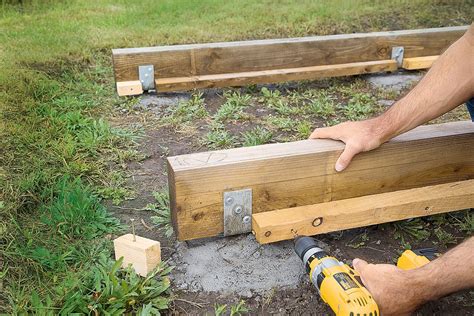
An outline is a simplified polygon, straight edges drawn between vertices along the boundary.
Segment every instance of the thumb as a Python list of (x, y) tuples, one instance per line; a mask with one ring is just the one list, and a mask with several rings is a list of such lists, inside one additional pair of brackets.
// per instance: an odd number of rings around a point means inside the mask
[(354, 269), (358, 271), (360, 275), (365, 269), (365, 268), (368, 264), (367, 262), (361, 259), (357, 258), (356, 257), (353, 261), (353, 265)]
[(344, 150), (343, 152), (338, 159), (335, 166), (335, 170), (338, 172), (342, 171), (347, 168), (354, 156), (360, 152), (361, 151), (352, 146), (348, 145), (346, 145)]

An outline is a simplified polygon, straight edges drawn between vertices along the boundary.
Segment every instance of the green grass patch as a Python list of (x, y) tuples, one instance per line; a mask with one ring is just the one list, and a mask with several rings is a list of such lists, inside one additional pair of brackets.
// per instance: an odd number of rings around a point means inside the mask
[(171, 108), (168, 109), (168, 114), (163, 118), (163, 122), (179, 127), (181, 124), (188, 123), (196, 119), (202, 118), (208, 115), (205, 105), (205, 101), (201, 92), (197, 92), (192, 94), (190, 99), (187, 101), (183, 101), (179, 102), (177, 107)]
[(244, 108), (249, 106), (251, 102), (251, 96), (247, 94), (242, 94), (237, 91), (231, 92), (230, 91), (223, 93), (226, 100), (224, 104), (222, 104), (213, 117), (215, 121), (223, 123), (229, 120), (240, 120), (246, 118), (247, 116), (244, 112)]
[(248, 131), (242, 133), (243, 142), (242, 144), (244, 147), (253, 146), (264, 144), (270, 142), (273, 136), (272, 132), (264, 128), (258, 126), (252, 130)]
[(156, 226), (161, 230), (164, 231), (165, 236), (170, 237), (173, 235), (173, 230), (171, 218), (171, 212), (169, 198), (169, 194), (167, 190), (163, 190), (158, 192), (154, 192), (153, 195), (156, 202), (148, 204), (145, 208), (148, 210), (153, 211), (156, 215), (152, 216), (151, 219)]

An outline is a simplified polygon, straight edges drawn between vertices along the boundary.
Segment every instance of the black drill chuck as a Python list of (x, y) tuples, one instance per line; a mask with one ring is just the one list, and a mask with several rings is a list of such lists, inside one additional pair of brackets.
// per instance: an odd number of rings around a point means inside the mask
[(319, 248), (315, 239), (310, 237), (304, 236), (297, 236), (294, 240), (294, 246), (296, 254), (300, 257), (301, 260), (304, 260), (304, 256), (308, 250), (315, 248), (319, 250), (316, 252), (325, 252), (320, 248)]

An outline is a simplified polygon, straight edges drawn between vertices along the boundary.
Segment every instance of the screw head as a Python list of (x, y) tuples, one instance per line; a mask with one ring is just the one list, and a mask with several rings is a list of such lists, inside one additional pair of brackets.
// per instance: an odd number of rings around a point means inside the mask
[(250, 223), (251, 219), (250, 216), (246, 215), (248, 216), (244, 216), (242, 220), (243, 222), (243, 223), (247, 224)]
[(229, 205), (233, 203), (234, 199), (232, 197), (228, 197), (225, 202), (225, 203)]
[(234, 213), (237, 214), (243, 213), (242, 212), (243, 210), (242, 206), (238, 205), (234, 208)]
[(265, 237), (269, 237), (271, 235), (271, 231), (266, 231), (268, 232), (265, 232), (264, 236), (265, 234)]
[(312, 223), (312, 226), (315, 227), (316, 227), (322, 224), (323, 220), (323, 218), (321, 217), (317, 217), (319, 218), (315, 218)]

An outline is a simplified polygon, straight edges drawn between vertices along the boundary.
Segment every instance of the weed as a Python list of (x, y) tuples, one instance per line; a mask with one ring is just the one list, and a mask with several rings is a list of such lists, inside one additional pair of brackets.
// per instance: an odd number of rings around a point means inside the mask
[(352, 120), (359, 120), (367, 118), (370, 114), (374, 113), (375, 109), (375, 99), (371, 96), (367, 94), (362, 93), (358, 93), (353, 96), (349, 101), (347, 105), (343, 108), (343, 112), (347, 119)]
[(243, 146), (247, 147), (250, 146), (254, 146), (263, 144), (268, 143), (272, 139), (273, 135), (270, 131), (261, 127), (257, 127), (252, 130), (242, 133), (243, 139)]
[(108, 232), (119, 229), (119, 221), (107, 214), (105, 207), (99, 203), (98, 199), (90, 189), (82, 184), (80, 179), (70, 179), (66, 176), (59, 180), (55, 187), (51, 189), (51, 194), (58, 192), (52, 204), (44, 207), (42, 211), (41, 221), (45, 224), (56, 229), (57, 233), (69, 239), (81, 238), (89, 240)]
[(248, 309), (245, 305), (245, 301), (243, 300), (241, 300), (238, 304), (234, 305), (231, 306), (230, 316), (239, 316), (250, 311)]
[(311, 101), (309, 105), (309, 112), (317, 115), (322, 118), (327, 119), (332, 116), (336, 114), (336, 111), (334, 102), (334, 98), (327, 94), (325, 93), (321, 93), (323, 94), (319, 94), (316, 98)]
[(214, 310), (215, 316), (221, 316), (225, 314), (227, 310), (227, 304), (217, 304), (217, 302), (214, 306)]
[(297, 106), (293, 106), (283, 100), (279, 100), (273, 105), (270, 108), (275, 110), (278, 114), (285, 116), (290, 116), (294, 115), (301, 114), (305, 111), (304, 110), (303, 108)]
[(440, 227), (439, 227), (434, 230), (434, 233), (438, 240), (441, 245), (445, 246), (449, 244), (456, 244), (456, 238), (451, 234)]
[(296, 128), (297, 132), (297, 137), (303, 139), (307, 139), (312, 131), (312, 126), (310, 122), (306, 121), (302, 121), (298, 123)]
[(242, 107), (240, 108), (248, 107), (251, 103), (251, 96), (248, 94), (242, 94), (238, 91), (228, 91), (224, 93), (224, 97), (227, 99), (226, 102), (231, 104), (235, 107)]
[(258, 102), (263, 103), (267, 106), (271, 108), (275, 107), (277, 103), (281, 100), (281, 93), (278, 89), (272, 90), (267, 89), (269, 88), (264, 87), (261, 89), (262, 97), (258, 98)]
[(207, 146), (211, 149), (216, 149), (229, 148), (233, 146), (236, 142), (236, 138), (227, 131), (228, 130), (222, 129), (215, 129), (208, 132), (205, 137), (202, 141), (203, 144)]
[(275, 110), (278, 114), (286, 116), (294, 115), (303, 113), (303, 109), (297, 106), (293, 106), (286, 101), (282, 96), (279, 90), (272, 91), (265, 87), (263, 87), (261, 91), (262, 93), (262, 97), (258, 99), (259, 102), (265, 104), (269, 108)]
[(113, 204), (117, 205), (124, 200), (133, 198), (134, 194), (133, 191), (126, 186), (126, 182), (124, 176), (121, 172), (116, 171), (112, 171), (107, 174), (107, 178), (104, 179), (103, 186), (97, 189), (98, 194), (103, 198), (112, 200)]
[(391, 224), (395, 230), (394, 236), (396, 239), (400, 239), (404, 240), (404, 236), (408, 236), (415, 239), (415, 240), (419, 241), (427, 239), (430, 235), (429, 231), (425, 229), (424, 223), (421, 219), (417, 218), (418, 219), (413, 219), (402, 221), (395, 222)]
[(345, 245), (355, 249), (360, 248), (366, 245), (366, 243), (369, 239), (367, 232), (365, 232), (363, 233), (358, 235), (354, 238), (348, 243)]
[(166, 296), (170, 285), (166, 276), (172, 268), (160, 265), (151, 272), (145, 278), (139, 277), (130, 266), (125, 269), (120, 268), (124, 258), (114, 261), (105, 256), (101, 256), (98, 262), (84, 270), (84, 274), (80, 280), (70, 280), (61, 286), (68, 286), (67, 291), (60, 287), (55, 290), (63, 293), (63, 305), (59, 308), (54, 306), (51, 296), (46, 295), (42, 300), (37, 293), (33, 292), (30, 301), (22, 311), (32, 313), (54, 312), (62, 315), (79, 314), (98, 314), (115, 315), (132, 313), (142, 315), (158, 315), (160, 310), (167, 309), (170, 301)]
[(462, 231), (467, 233), (471, 235), (474, 233), (474, 217), (472, 209), (465, 211), (464, 215), (460, 218), (456, 216), (453, 215), (454, 220), (456, 221), (455, 225)]
[(296, 130), (299, 122), (299, 120), (291, 118), (285, 117), (277, 117), (269, 116), (267, 119), (267, 123), (272, 126), (274, 126), (283, 131), (290, 132)]
[(169, 198), (169, 194), (167, 190), (152, 193), (156, 202), (149, 204), (145, 207), (148, 210), (154, 211), (157, 215), (150, 218), (156, 226), (161, 230), (163, 230), (165, 234), (168, 238), (172, 236), (173, 232), (173, 228), (171, 222), (171, 218)]
[(220, 122), (224, 122), (227, 120), (238, 120), (242, 119), (246, 117), (245, 113), (243, 111), (244, 108), (250, 105), (251, 98), (250, 95), (244, 94), (243, 96), (240, 92), (236, 91), (237, 92), (226, 92), (223, 96), (227, 98), (225, 103), (220, 107), (213, 117), (216, 121)]
[[(240, 302), (231, 306), (230, 307), (230, 311), (229, 316), (240, 316), (244, 314), (249, 312), (248, 308), (245, 306), (245, 302), (246, 301), (242, 300)], [(214, 310), (215, 316), (221, 316), (225, 315), (228, 311), (228, 307), (227, 304), (215, 304), (214, 306)]]
[(208, 113), (205, 107), (205, 101), (201, 92), (192, 94), (190, 99), (186, 101), (179, 102), (177, 107), (169, 109), (169, 114), (164, 117), (163, 120), (164, 122), (169, 124), (176, 125), (192, 121), (192, 120), (202, 118), (208, 115)]

